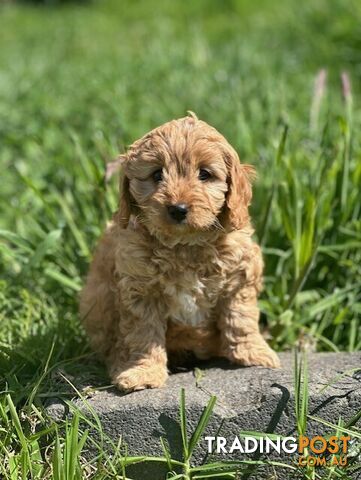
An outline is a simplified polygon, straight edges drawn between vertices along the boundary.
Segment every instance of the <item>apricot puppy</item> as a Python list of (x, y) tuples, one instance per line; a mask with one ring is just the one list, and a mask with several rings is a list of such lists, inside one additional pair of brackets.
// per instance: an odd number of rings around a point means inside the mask
[(261, 336), (258, 325), (259, 315), (256, 301), (262, 285), (262, 260), (260, 248), (251, 240), (252, 230), (248, 210), (252, 195), (250, 179), (254, 171), (251, 166), (241, 164), (236, 152), (219, 132), (204, 122), (192, 115), (181, 119), (171, 121), (153, 130), (135, 142), (123, 157), (123, 174), (119, 207), (98, 246), (84, 287), (81, 294), (80, 311), (83, 322), (95, 350), (101, 354), (107, 364), (112, 381), (121, 390), (134, 390), (161, 387), (167, 379), (167, 360), (169, 355), (190, 351), (202, 359), (216, 356), (225, 357), (235, 364), (279, 367), (278, 357)]

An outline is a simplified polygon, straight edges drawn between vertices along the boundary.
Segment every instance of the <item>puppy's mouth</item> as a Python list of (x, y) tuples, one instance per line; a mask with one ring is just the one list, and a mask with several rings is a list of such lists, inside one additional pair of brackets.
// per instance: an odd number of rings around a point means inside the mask
[(163, 216), (163, 220), (167, 226), (172, 229), (170, 230), (194, 233), (198, 231), (207, 231), (217, 229), (221, 229), (221, 224), (217, 215), (216, 215), (208, 209), (201, 209), (199, 208), (195, 211), (193, 206), (190, 206), (184, 203), (176, 203), (178, 204), (166, 205)]
[(167, 235), (184, 235), (219, 229), (219, 221), (216, 215), (208, 209), (202, 209), (198, 205), (196, 209), (193, 205), (179, 202), (171, 204), (156, 205), (150, 210), (144, 209), (143, 222), (150, 231), (157, 231), (162, 232)]

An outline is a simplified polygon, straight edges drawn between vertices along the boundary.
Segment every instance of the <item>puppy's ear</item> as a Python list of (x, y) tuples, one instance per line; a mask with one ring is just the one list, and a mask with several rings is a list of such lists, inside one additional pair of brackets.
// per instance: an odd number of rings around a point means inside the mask
[(251, 181), (255, 176), (255, 170), (253, 166), (240, 163), (239, 157), (233, 148), (227, 149), (225, 156), (225, 160), (228, 172), (228, 190), (226, 195), (225, 210), (225, 223), (233, 229), (242, 229), (249, 221), (249, 217), (248, 208), (251, 202), (252, 196), (252, 188)]
[(131, 213), (131, 198), (129, 188), (129, 180), (125, 173), (124, 165), (127, 160), (126, 155), (120, 155), (118, 158), (119, 163), (122, 165), (122, 174), (120, 180), (119, 186), (120, 192), (119, 207), (117, 212), (115, 215), (116, 220), (123, 229), (127, 228), (129, 221)]
[(121, 227), (125, 229), (128, 225), (130, 217), (131, 211), (131, 201), (129, 189), (129, 180), (123, 171), (122, 178), (120, 184), (120, 193), (119, 208), (117, 214), (117, 218)]

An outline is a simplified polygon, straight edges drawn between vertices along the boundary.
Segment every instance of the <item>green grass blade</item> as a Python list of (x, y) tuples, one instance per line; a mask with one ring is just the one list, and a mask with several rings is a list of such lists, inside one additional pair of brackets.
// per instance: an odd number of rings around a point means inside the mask
[(57, 269), (48, 267), (44, 270), (44, 274), (55, 280), (60, 284), (71, 289), (72, 290), (78, 292), (81, 290), (81, 284), (80, 280), (75, 280), (70, 278), (59, 271)]
[(170, 471), (172, 470), (171, 457), (169, 450), (169, 449), (165, 443), (165, 442), (163, 438), (164, 437), (160, 437), (160, 441), (164, 455), (167, 460), (168, 468)]
[(28, 466), (30, 475), (32, 475), (32, 469), (29, 452), (27, 440), (24, 433), (15, 407), (10, 395), (8, 393), (6, 396), (9, 409), (13, 425), (15, 429), (22, 448), (22, 453), (25, 455), (27, 464)]
[(358, 432), (342, 426), (338, 426), (332, 423), (318, 417), (312, 415), (308, 415), (308, 419), (309, 418), (322, 424), (335, 429), (339, 429), (340, 432), (345, 433), (361, 440), (361, 433)]
[(180, 425), (182, 440), (183, 451), (184, 455), (184, 459), (187, 460), (189, 457), (189, 447), (187, 435), (186, 413), (185, 396), (185, 390), (186, 389), (182, 388), (180, 394), (180, 405), (179, 409), (180, 419)]
[(58, 434), (57, 433), (55, 440), (55, 447), (53, 453), (52, 462), (53, 480), (66, 480), (65, 477), (64, 467), (61, 454), (61, 450), (59, 438)]
[(188, 454), (189, 458), (192, 454), (194, 449), (198, 443), (204, 431), (208, 424), (214, 408), (216, 401), (216, 396), (212, 396), (209, 401), (207, 405), (203, 411), (199, 421), (196, 428), (189, 441)]

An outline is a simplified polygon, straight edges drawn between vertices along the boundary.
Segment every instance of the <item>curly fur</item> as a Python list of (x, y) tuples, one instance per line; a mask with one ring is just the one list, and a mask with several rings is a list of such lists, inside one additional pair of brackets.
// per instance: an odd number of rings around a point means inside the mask
[[(119, 209), (114, 216), (98, 246), (81, 296), (80, 307), (81, 316), (94, 348), (106, 361), (113, 383), (123, 390), (136, 390), (149, 387), (160, 387), (166, 382), (168, 357), (190, 351), (202, 359), (217, 356), (225, 357), (235, 364), (279, 367), (279, 360), (259, 333), (257, 299), (262, 286), (262, 258), (260, 248), (251, 240), (252, 230), (248, 210), (252, 194), (250, 179), (255, 171), (251, 166), (241, 164), (235, 151), (218, 131), (192, 116), (169, 122), (153, 130), (134, 143), (122, 157), (123, 171)], [(167, 206), (180, 203), (188, 205), (188, 212), (185, 223), (177, 224), (167, 214)], [(205, 181), (199, 178), (199, 168), (206, 168), (211, 176)], [(162, 180), (155, 182), (153, 172), (162, 168)]]

